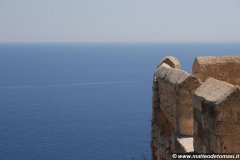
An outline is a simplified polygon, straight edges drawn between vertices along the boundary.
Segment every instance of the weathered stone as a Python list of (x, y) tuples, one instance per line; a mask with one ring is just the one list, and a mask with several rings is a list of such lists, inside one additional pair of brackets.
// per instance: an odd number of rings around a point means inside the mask
[(161, 80), (163, 80), (174, 85), (178, 85), (184, 82), (184, 80), (186, 80), (189, 76), (190, 75), (186, 72), (182, 70), (171, 68), (170, 68), (164, 64), (165, 65), (160, 66), (157, 70), (156, 73), (156, 77)]
[(237, 135), (233, 136), (222, 136), (220, 140), (221, 146), (221, 153), (238, 153), (240, 150), (240, 135)]
[(197, 57), (194, 62), (193, 65), (193, 75), (197, 76), (201, 81), (205, 81), (206, 79), (210, 77), (220, 80), (225, 81), (232, 84), (239, 85), (240, 85), (240, 56), (208, 56), (204, 57)]
[(186, 138), (182, 137), (181, 138), (177, 138), (176, 143), (177, 141), (176, 145), (178, 146), (177, 149), (178, 147), (177, 153), (190, 153), (194, 151), (193, 144), (193, 138), (191, 137)]
[(203, 98), (206, 103), (213, 103), (217, 105), (224, 101), (232, 94), (238, 90), (240, 89), (233, 85), (222, 81), (216, 80), (212, 78), (210, 78), (198, 88), (195, 93), (198, 97)]
[(168, 64), (171, 68), (180, 69), (181, 68), (180, 63), (176, 57), (170, 56), (168, 56), (164, 58), (160, 63), (157, 68), (159, 67), (164, 63)]
[(158, 80), (158, 85), (160, 100), (160, 107), (163, 111), (168, 119), (172, 124), (176, 131), (178, 133), (182, 135), (192, 135), (193, 131), (193, 125), (192, 102), (192, 95), (196, 88), (201, 84), (199, 80), (195, 77), (182, 70), (171, 68), (163, 66), (161, 66), (157, 69), (156, 76)]
[[(201, 153), (208, 153), (212, 152), (216, 153), (239, 152), (239, 147), (240, 127), (239, 115), (240, 111), (240, 87), (221, 81), (212, 78), (208, 78), (196, 91), (193, 97), (194, 113), (194, 148), (196, 152)], [(225, 144), (225, 149), (221, 148)], [(232, 146), (231, 148), (230, 141)]]
[(153, 89), (152, 106), (153, 104), (152, 125), (152, 160), (168, 160), (172, 159), (172, 153), (176, 152), (180, 150), (185, 151), (189, 150), (189, 148), (183, 148), (182, 144), (177, 142), (177, 138), (181, 135), (188, 136), (193, 134), (193, 119), (192, 108), (193, 104), (192, 100), (192, 96), (197, 87), (201, 84), (200, 80), (184, 71), (179, 69), (180, 65), (178, 61), (175, 57), (166, 57), (161, 63), (154, 74), (152, 91)]
[(152, 91), (152, 108), (155, 109), (160, 109), (160, 102), (158, 88), (158, 83), (156, 77), (154, 76), (153, 84)]
[[(180, 65), (178, 61), (175, 57), (166, 57), (160, 64), (154, 74), (153, 87), (153, 95), (152, 100), (153, 104), (152, 125), (152, 160), (171, 160), (171, 153), (185, 153), (190, 152), (193, 150), (198, 153), (239, 153), (240, 149), (240, 88), (236, 84), (240, 85), (240, 56), (234, 57), (230, 56), (218, 57), (200, 57), (196, 58), (193, 67), (193, 76), (186, 72), (179, 69)], [(204, 83), (201, 82), (197, 77), (204, 81)], [(189, 137), (193, 134), (193, 138)]]

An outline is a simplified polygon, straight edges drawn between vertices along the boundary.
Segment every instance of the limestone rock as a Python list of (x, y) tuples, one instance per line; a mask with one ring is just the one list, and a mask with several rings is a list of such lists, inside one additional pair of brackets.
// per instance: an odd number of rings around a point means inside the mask
[(186, 137), (188, 138), (183, 137), (179, 137), (178, 139), (177, 137), (177, 144), (175, 145), (178, 145), (178, 153), (190, 153), (194, 152), (193, 143), (193, 137)]
[(196, 90), (195, 94), (199, 97), (203, 98), (204, 100), (205, 101), (211, 103), (211, 102), (217, 105), (224, 101), (232, 94), (237, 91), (238, 91), (238, 87), (235, 86), (226, 82), (221, 81), (211, 78), (209, 78)]
[(171, 57), (166, 57), (160, 64), (154, 74), (153, 81), (152, 112), (152, 139), (151, 143), (152, 151), (152, 160), (171, 160), (171, 153), (185, 153), (192, 152), (194, 147), (194, 152), (201, 153), (240, 153), (240, 85), (240, 60), (240, 56), (197, 57), (193, 65), (193, 75), (190, 74), (180, 69), (180, 64), (176, 57)]
[(240, 151), (240, 143), (239, 139), (240, 137), (240, 89), (238, 86), (230, 84), (226, 82), (221, 81), (211, 78), (209, 78), (197, 89), (193, 97), (194, 113), (194, 148), (196, 152), (201, 153), (231, 153)]
[(167, 67), (163, 66), (161, 66), (157, 69), (156, 76), (158, 81), (158, 85), (160, 101), (159, 105), (165, 114), (167, 118), (171, 123), (178, 133), (184, 135), (192, 135), (193, 130), (193, 126), (192, 103), (192, 95), (196, 88), (200, 86), (200, 81), (195, 77), (182, 70)]
[(210, 77), (220, 80), (225, 81), (232, 84), (239, 85), (240, 85), (240, 56), (208, 56), (204, 57), (197, 57), (194, 62), (193, 65), (192, 69), (193, 75), (194, 75), (200, 79), (201, 81), (205, 81), (206, 79)]
[(168, 64), (171, 68), (180, 69), (181, 68), (180, 63), (176, 57), (170, 56), (168, 56), (164, 58), (160, 63), (157, 68), (159, 67), (164, 63)]

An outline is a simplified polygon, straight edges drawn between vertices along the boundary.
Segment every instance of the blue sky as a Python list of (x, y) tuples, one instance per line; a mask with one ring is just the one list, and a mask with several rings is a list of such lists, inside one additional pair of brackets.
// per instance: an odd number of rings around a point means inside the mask
[(20, 0), (0, 0), (0, 42), (173, 42), (218, 41), (236, 41), (240, 42), (240, 0)]

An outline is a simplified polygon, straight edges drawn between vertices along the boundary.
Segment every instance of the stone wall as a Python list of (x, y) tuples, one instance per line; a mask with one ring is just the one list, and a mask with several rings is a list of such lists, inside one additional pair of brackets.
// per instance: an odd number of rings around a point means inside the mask
[(193, 97), (194, 105), (194, 150), (198, 153), (239, 153), (240, 149), (240, 87), (221, 81), (215, 79), (209, 78), (197, 89)]
[(240, 56), (200, 57), (196, 58), (193, 65), (193, 75), (190, 74), (180, 69), (180, 64), (176, 57), (168, 56), (158, 66), (153, 78), (152, 117), (152, 140), (151, 144), (152, 150), (152, 160), (165, 160), (172, 159), (172, 153), (185, 153), (189, 152), (206, 153), (240, 153), (240, 89), (238, 85), (240, 85)]
[(232, 84), (239, 85), (240, 85), (240, 56), (209, 56), (205, 57), (197, 57), (194, 62), (193, 65), (192, 69), (193, 71), (193, 75), (197, 76), (201, 81), (205, 81), (206, 79), (210, 77), (220, 80), (228, 82)]
[(163, 63), (156, 71), (156, 75), (158, 83), (158, 89), (160, 101), (159, 105), (161, 110), (163, 111), (167, 118), (170, 123), (171, 123), (177, 134), (182, 135), (189, 136), (193, 134), (193, 124), (192, 105), (192, 95), (198, 86), (200, 86), (200, 81), (195, 77), (182, 70), (172, 68), (169, 66)]
[(153, 159), (171, 159), (172, 153), (177, 152), (182, 147), (176, 144), (182, 144), (177, 141), (178, 138), (183, 136), (188, 137), (193, 135), (193, 119), (192, 108), (193, 104), (192, 100), (192, 96), (197, 87), (201, 84), (199, 79), (182, 70), (175, 68), (180, 68), (180, 65), (178, 61), (175, 57), (166, 57), (160, 64), (157, 69), (154, 75), (153, 90), (153, 108), (152, 131), (152, 141)]

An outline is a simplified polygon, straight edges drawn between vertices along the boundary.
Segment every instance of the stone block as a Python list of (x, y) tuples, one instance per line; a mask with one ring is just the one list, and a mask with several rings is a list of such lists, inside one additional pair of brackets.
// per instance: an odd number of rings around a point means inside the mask
[(163, 60), (162, 60), (158, 66), (159, 67), (164, 63), (168, 64), (171, 68), (180, 69), (181, 67), (180, 63), (176, 57), (170, 56), (165, 57)]
[(171, 68), (167, 66), (162, 65), (157, 69), (156, 73), (156, 77), (158, 81), (158, 85), (160, 101), (160, 107), (166, 116), (168, 120), (172, 125), (178, 134), (182, 135), (189, 136), (193, 134), (193, 112), (192, 107), (193, 105), (192, 96), (197, 87), (199, 87), (201, 83), (199, 79), (193, 76), (182, 70)]
[[(194, 62), (193, 67), (193, 75), (190, 74), (180, 69), (180, 64), (176, 57), (165, 57), (158, 66), (154, 74), (153, 84), (152, 111), (153, 111), (152, 118), (152, 160), (171, 160), (171, 154), (175, 152), (181, 152), (185, 153), (193, 149), (198, 153), (229, 153), (233, 152), (238, 153), (240, 149), (240, 88), (236, 85), (240, 85), (240, 56), (224, 56), (216, 57), (210, 56), (208, 57), (197, 57)], [(185, 138), (192, 135), (194, 137), (190, 140)]]
[(193, 65), (192, 69), (193, 75), (197, 76), (201, 81), (204, 81), (210, 77), (220, 80), (225, 81), (232, 84), (239, 85), (240, 85), (240, 56), (208, 56), (204, 57), (197, 57), (194, 62)]
[[(226, 82), (217, 80), (212, 78), (209, 78), (198, 88), (193, 96), (194, 118), (194, 148), (196, 152), (201, 153), (209, 153), (211, 152), (216, 153), (237, 151), (239, 143), (240, 129), (239, 117), (240, 109), (240, 89), (237, 85), (233, 85)], [(224, 145), (227, 147), (223, 150), (222, 146)], [(233, 147), (229, 146), (232, 142)]]
[(194, 151), (193, 144), (193, 137), (180, 137), (176, 139), (177, 153), (192, 153)]

